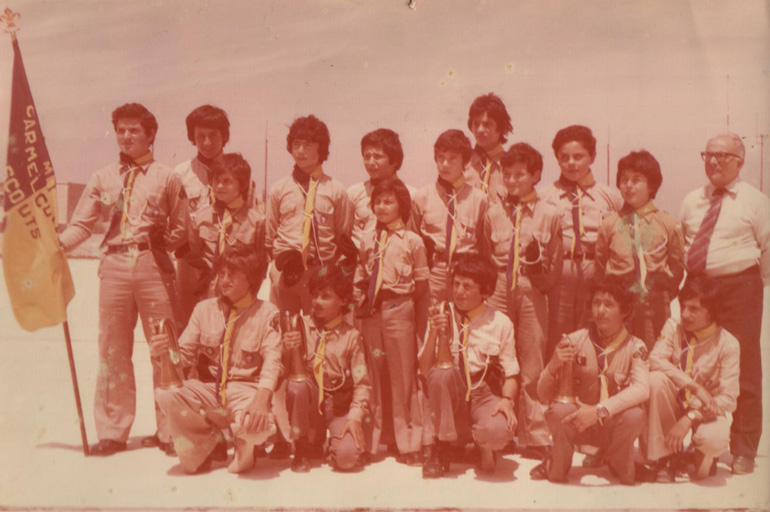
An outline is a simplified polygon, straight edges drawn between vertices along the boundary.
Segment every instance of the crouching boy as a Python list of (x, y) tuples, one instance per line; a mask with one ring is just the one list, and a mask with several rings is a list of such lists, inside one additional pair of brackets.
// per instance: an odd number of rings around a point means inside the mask
[(716, 459), (728, 448), (730, 431), (731, 413), (735, 410), (739, 393), (740, 346), (735, 337), (714, 322), (719, 308), (719, 287), (704, 275), (687, 280), (679, 295), (681, 306), (681, 320), (669, 318), (651, 354), (650, 394), (648, 431), (645, 440), (647, 459), (655, 463), (656, 474), (658, 482), (673, 482), (676, 474), (678, 454), (684, 453), (684, 437), (691, 432), (692, 450), (694, 466), (690, 474), (692, 479), (701, 479), (716, 472)]
[[(227, 449), (221, 430), (229, 427), (235, 439), (235, 455), (227, 470), (236, 473), (251, 470), (254, 464), (254, 447), (264, 443), (276, 429), (271, 412), (271, 398), (282, 369), (278, 310), (271, 304), (255, 298), (265, 274), (265, 265), (252, 248), (233, 246), (219, 258), (214, 267), (219, 283), (219, 296), (199, 302), (193, 311), (189, 324), (179, 338), (181, 365), (184, 370), (197, 366), (197, 378), (184, 380), (180, 387), (168, 389), (155, 388), (156, 401), (168, 418), (170, 433), (183, 470), (189, 474), (209, 470), (212, 460), (227, 459)], [(150, 345), (152, 358), (158, 358), (170, 348), (168, 336), (162, 333), (151, 336)]]
[[(364, 421), (369, 422), (368, 414), (371, 389), (360, 332), (342, 320), (352, 299), (352, 283), (336, 266), (323, 266), (309, 279), (309, 291), (312, 298), (312, 315), (303, 317), (298, 331), (284, 330), (283, 339), (284, 358), (290, 374), (286, 402), (291, 428), (291, 435), (295, 450), (291, 468), (294, 472), (307, 472), (310, 468), (310, 453), (318, 438), (328, 432), (329, 438), (327, 461), (335, 470), (352, 470), (362, 466), (366, 444), (364, 433)], [(299, 351), (304, 368), (294, 368), (295, 351)]]
[(494, 473), (498, 452), (512, 439), (515, 425), (514, 402), (518, 394), (518, 380), (519, 368), (515, 352), (513, 324), (507, 316), (486, 305), (485, 300), (492, 295), (497, 278), (497, 273), (491, 261), (478, 255), (462, 255), (452, 269), (452, 288), (453, 304), (448, 307), (448, 315), (435, 306), (430, 316), (428, 334), (419, 354), (419, 366), (421, 374), (427, 381), (427, 395), (429, 415), (433, 422), (436, 442), (427, 446), (427, 457), (423, 466), (423, 478), (438, 478), (449, 470), (451, 445), (473, 440), (479, 451), (478, 472), (485, 474)]

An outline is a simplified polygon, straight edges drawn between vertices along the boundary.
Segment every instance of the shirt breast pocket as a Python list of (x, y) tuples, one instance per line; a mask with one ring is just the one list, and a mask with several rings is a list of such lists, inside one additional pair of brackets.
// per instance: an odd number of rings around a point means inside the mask
[(324, 198), (317, 198), (315, 209), (315, 219), (320, 225), (327, 226), (333, 225), (334, 205), (328, 200)]
[(400, 284), (410, 284), (413, 280), (413, 269), (411, 264), (403, 262), (397, 262), (394, 266), (394, 271), (397, 283)]
[(443, 232), (445, 228), (445, 221), (443, 217), (440, 213), (430, 212), (432, 213), (427, 213), (423, 216), (421, 229), (423, 233), (430, 235), (434, 235)]
[(465, 245), (475, 245), (477, 241), (477, 235), (475, 223), (470, 219), (457, 219), (458, 237), (458, 243), (461, 243)]
[(609, 391), (610, 395), (614, 395), (620, 391), (626, 388), (630, 383), (630, 378), (629, 374), (623, 373), (615, 373), (608, 379)]
[(250, 349), (243, 348), (240, 352), (237, 363), (237, 367), (249, 370), (260, 368), (262, 364), (262, 358), (257, 347), (250, 347)]
[(209, 333), (202, 333), (199, 340), (199, 354), (215, 364), (219, 362), (220, 346), (221, 334)]
[(218, 243), (219, 235), (219, 231), (211, 226), (200, 226), (199, 231), (199, 235), (201, 239), (214, 244)]
[(495, 230), (491, 232), (490, 236), (493, 246), (494, 253), (497, 255), (501, 255), (508, 254), (513, 234), (511, 230)]

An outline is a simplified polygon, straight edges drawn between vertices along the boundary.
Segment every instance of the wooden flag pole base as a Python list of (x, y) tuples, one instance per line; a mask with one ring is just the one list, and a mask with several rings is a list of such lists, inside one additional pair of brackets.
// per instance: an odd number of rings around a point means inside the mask
[(62, 325), (66, 342), (67, 352), (76, 404), (80, 429), (82, 444), (83, 448), (83, 452), (86, 457), (90, 455), (90, 451), (87, 438), (83, 413), (82, 408), (77, 377), (74, 360), (71, 340), (67, 320)]

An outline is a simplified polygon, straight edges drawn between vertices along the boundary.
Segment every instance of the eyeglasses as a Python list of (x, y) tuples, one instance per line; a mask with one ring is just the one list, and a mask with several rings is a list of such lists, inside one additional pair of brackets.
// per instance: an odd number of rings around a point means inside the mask
[(738, 159), (742, 158), (741, 156), (736, 154), (724, 152), (701, 152), (700, 154), (703, 160), (706, 161), (713, 157), (720, 163), (724, 163), (731, 157), (738, 158)]

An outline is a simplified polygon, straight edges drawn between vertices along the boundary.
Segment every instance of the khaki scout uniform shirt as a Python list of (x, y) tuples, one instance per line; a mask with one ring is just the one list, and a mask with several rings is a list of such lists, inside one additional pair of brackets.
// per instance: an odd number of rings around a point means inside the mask
[[(484, 372), (489, 364), (499, 364), (503, 371), (506, 378), (520, 374), (520, 370), (515, 351), (514, 330), (513, 324), (507, 316), (491, 307), (482, 304), (482, 311), (476, 315), (470, 312), (470, 317), (468, 339), (468, 361), (470, 374), (475, 376)], [(462, 344), (461, 337), (462, 317), (452, 304), (452, 338), (450, 346), (454, 359), (455, 364), (462, 370), (460, 355)], [(427, 345), (423, 342), (420, 355)], [(429, 331), (426, 335), (426, 340), (430, 333)]]
[[(671, 277), (672, 289), (677, 289), (684, 273), (683, 238), (677, 221), (666, 213), (661, 211), (650, 201), (636, 211), (640, 242), (648, 274), (655, 273), (662, 273)], [(596, 267), (598, 274), (618, 275), (622, 276), (635, 273), (634, 255), (635, 251), (632, 214), (624, 211), (624, 215), (613, 213), (605, 219), (599, 229), (596, 245)]]
[(500, 195), (506, 194), (506, 189), (503, 182), (502, 169), (500, 160), (505, 152), (502, 145), (498, 145), (488, 153), (479, 147), (475, 147), (468, 165), (464, 172), (467, 182), (475, 188), (482, 190), (483, 185), (482, 176), (485, 168), (484, 159), (488, 158), (492, 161), (489, 165), (490, 173), (487, 193), (491, 202), (499, 200)]
[[(352, 238), (359, 248), (366, 232), (375, 230), (377, 220), (371, 208), (371, 196), (374, 186), (369, 179), (366, 181), (355, 184), (348, 188), (347, 192), (354, 211)], [(414, 197), (416, 190), (410, 185), (406, 185), (411, 197)]]
[[(189, 236), (191, 251), (197, 256), (203, 259), (211, 269), (218, 249), (223, 212), (219, 206), (207, 205), (192, 215), (192, 221), (189, 231)], [(265, 216), (255, 208), (245, 204), (231, 212), (233, 223), (225, 238), (227, 247), (240, 244), (255, 248), (257, 254), (263, 254), (265, 237)]]
[[(282, 348), (279, 327), (279, 311), (273, 304), (255, 298), (253, 303), (239, 311), (231, 338), (230, 367), (228, 371), (228, 381), (258, 382), (258, 387), (274, 391), (283, 367), (281, 359)], [(183, 367), (195, 366), (201, 357), (211, 376), (216, 377), (221, 361), (225, 328), (231, 310), (219, 298), (212, 298), (200, 302), (196, 305), (187, 327), (179, 338), (179, 343)]]
[[(534, 239), (539, 245), (542, 257), (543, 274), (549, 279), (548, 288), (561, 272), (562, 249), (560, 216), (555, 207), (537, 198), (532, 201), (518, 204), (522, 211), (519, 237), (521, 264), (519, 268), (525, 267), (524, 251)], [(499, 272), (507, 272), (514, 227), (513, 207), (505, 202), (506, 195), (498, 195), (497, 201), (493, 201), (484, 220), (484, 238), (493, 262)]]
[[(171, 168), (154, 161), (144, 166), (136, 175), (130, 197), (126, 226), (128, 235), (124, 240), (120, 231), (120, 211), (115, 212), (115, 208), (123, 208), (116, 203), (120, 197), (128, 167), (118, 162), (93, 173), (80, 199), (69, 224), (59, 237), (64, 249), (69, 250), (86, 240), (94, 230), (97, 223), (103, 225), (106, 232), (102, 245), (120, 245), (150, 243), (151, 233), (162, 229), (165, 250), (172, 251), (184, 243), (187, 235), (186, 230), (187, 206), (181, 181)], [(118, 217), (118, 222), (109, 230), (114, 212)]]
[[(416, 281), (427, 281), (429, 277), (429, 270), (427, 263), (426, 250), (422, 239), (416, 234), (402, 227), (389, 232), (386, 239), (385, 248), (380, 264), (380, 271), (383, 276), (381, 290), (387, 290), (400, 295), (414, 294)], [(360, 258), (356, 280), (360, 284), (367, 288), (374, 266), (374, 262), (378, 252), (376, 231), (372, 230), (364, 234), (360, 250)]]
[[(353, 213), (350, 201), (344, 186), (324, 173), (320, 178), (317, 187), (314, 206), (315, 229), (311, 227), (309, 256), (311, 260), (320, 258), (324, 262), (333, 260), (337, 248), (335, 240), (338, 235), (351, 235)], [(300, 184), (289, 175), (273, 185), (270, 192), (267, 208), (266, 245), (268, 252), (274, 256), (289, 250), (301, 251), (302, 241), (302, 224), (306, 199), (305, 192)]]
[(186, 192), (189, 210), (191, 215), (201, 208), (211, 204), (210, 189), (209, 185), (211, 180), (211, 170), (196, 157), (180, 164), (173, 169), (179, 175)]
[[(722, 415), (733, 412), (736, 408), (739, 391), (740, 347), (735, 337), (726, 330), (719, 328), (711, 335), (697, 341), (694, 349), (693, 364), (690, 377), (682, 370), (681, 363), (688, 346), (688, 340), (695, 335), (686, 333), (678, 319), (670, 318), (664, 326), (661, 335), (650, 354), (650, 370), (660, 370), (667, 375), (680, 390), (693, 381), (702, 385), (715, 400)], [(689, 398), (690, 408), (696, 411), (703, 405), (693, 392)]]
[[(366, 358), (361, 336), (357, 330), (343, 321), (336, 327), (330, 330), (326, 336), (324, 363), (324, 395), (329, 396), (336, 392), (353, 388), (352, 399), (347, 418), (362, 421), (368, 410), (371, 398), (372, 387), (366, 364)], [(305, 371), (313, 378), (313, 365), (321, 334), (311, 317), (303, 316), (307, 346), (305, 357)]]
[[(621, 209), (623, 202), (618, 191), (597, 182), (584, 190), (582, 202), (583, 220), (585, 235), (582, 239), (583, 252), (592, 256), (599, 228), (604, 219), (608, 217), (613, 213)], [(573, 205), (571, 193), (564, 189), (558, 181), (545, 187), (539, 194), (544, 201), (556, 207), (561, 216), (562, 239), (565, 258), (571, 254), (572, 243), (574, 236), (572, 209)]]
[[(648, 352), (643, 341), (629, 334), (623, 329), (619, 336), (626, 336), (626, 341), (608, 355), (608, 368), (606, 373), (608, 382), (609, 398), (602, 404), (609, 413), (610, 417), (627, 409), (645, 403), (649, 397), (649, 373)], [(573, 364), (574, 392), (581, 402), (591, 405), (598, 403), (600, 395), (600, 381), (597, 355), (588, 329), (582, 329), (568, 335), (571, 342), (577, 349), (576, 360)], [(538, 382), (537, 391), (541, 401), (551, 402), (556, 399), (559, 388), (559, 375), (554, 376), (546, 364)]]
[[(447, 204), (447, 191), (437, 181), (417, 191), (413, 199), (412, 220), (418, 235), (432, 239), (435, 243), (434, 261), (444, 261), (444, 257), (446, 245), (446, 230), (448, 213)], [(471, 252), (480, 252), (481, 248), (483, 227), (483, 220), (488, 208), (489, 201), (484, 193), (465, 182), (456, 190), (455, 223), (458, 237), (454, 256)]]

